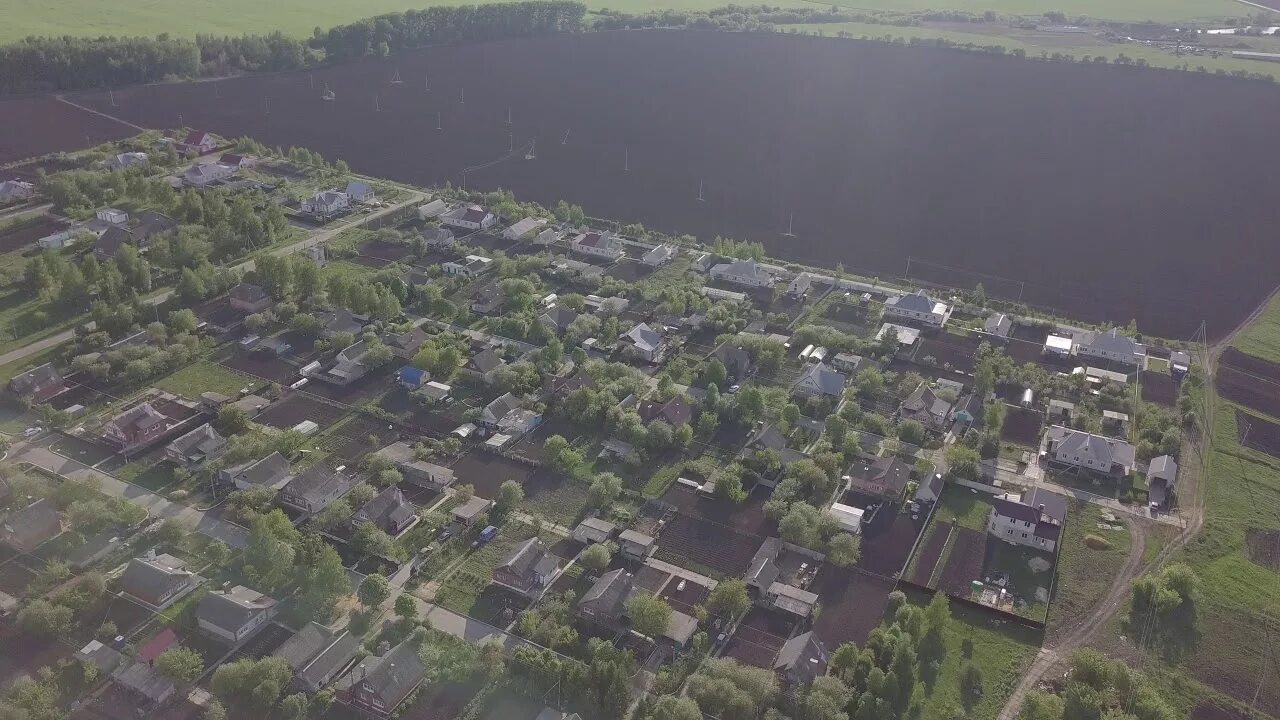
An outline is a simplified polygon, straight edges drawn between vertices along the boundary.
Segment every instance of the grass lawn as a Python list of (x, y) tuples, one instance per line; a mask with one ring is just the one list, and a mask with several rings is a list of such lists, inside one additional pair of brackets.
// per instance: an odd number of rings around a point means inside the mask
[[(1268, 73), (1280, 79), (1280, 69), (1269, 63), (1232, 58), (1229, 52), (1217, 58), (1193, 55), (1178, 56), (1160, 49), (1134, 43), (1117, 44), (1100, 41), (1089, 34), (1071, 35), (1025, 31), (1002, 24), (974, 24), (974, 32), (938, 27), (902, 27), (882, 24), (849, 22), (842, 23), (785, 25), (778, 28), (785, 32), (794, 30), (831, 37), (843, 32), (854, 38), (866, 37), (876, 39), (888, 36), (909, 41), (913, 38), (930, 39), (944, 39), (958, 43), (972, 43), (978, 45), (1000, 45), (1008, 50), (1021, 49), (1030, 57), (1039, 58), (1042, 52), (1070, 54), (1077, 58), (1102, 56), (1112, 61), (1122, 53), (1133, 59), (1143, 59), (1152, 67), (1181, 68), (1185, 63), (1191, 70), (1203, 65), (1208, 72), (1244, 70), (1251, 72)], [(1247, 6), (1240, 5), (1245, 12), (1253, 11)]]
[(1053, 562), (1052, 555), (1023, 546), (1012, 545), (1005, 542), (989, 542), (987, 548), (987, 556), (982, 576), (994, 578), (1000, 574), (1008, 577), (1008, 589), (1023, 603), (1015, 606), (1014, 611), (1019, 615), (1038, 620), (1045, 620), (1047, 608), (1046, 603), (1037, 600), (1037, 590), (1043, 587), (1046, 595), (1051, 588), (1054, 573), (1052, 568), (1040, 573), (1034, 572), (1028, 564), (1032, 559), (1039, 558)]
[[(1049, 637), (1075, 625), (1096, 606), (1125, 562), (1129, 548), (1129, 536), (1127, 530), (1102, 530), (1097, 527), (1102, 520), (1103, 508), (1086, 502), (1072, 502), (1061, 542), (1055, 594), (1048, 614)], [(1091, 534), (1103, 538), (1111, 545), (1106, 549), (1096, 549), (1085, 545), (1085, 537)]]
[(1280, 362), (1280, 294), (1268, 304), (1268, 305), (1259, 317), (1235, 338), (1233, 345), (1244, 352), (1268, 360)]
[[(1249, 703), (1258, 685), (1265, 654), (1257, 640), (1265, 616), (1273, 616), (1280, 603), (1280, 574), (1252, 562), (1246, 555), (1246, 532), (1251, 529), (1280, 527), (1280, 459), (1238, 446), (1234, 407), (1220, 400), (1214, 414), (1215, 423), (1206, 496), (1206, 518), (1203, 530), (1176, 559), (1187, 561), (1197, 572), (1203, 589), (1198, 647), (1182, 664), (1193, 677)], [(1280, 688), (1264, 687), (1258, 709), (1280, 707)], [(1270, 620), (1272, 634), (1280, 631), (1280, 623)]]
[[(1038, 632), (1008, 624), (996, 625), (990, 616), (952, 603), (951, 608), (952, 619), (945, 636), (946, 653), (939, 676), (925, 696), (923, 720), (943, 720), (947, 706), (960, 706), (959, 674), (964, 664), (971, 661), (983, 670), (985, 691), (980, 702), (964, 716), (972, 720), (988, 720), (995, 717), (1025, 668), (1040, 647), (1041, 638)], [(923, 607), (929, 598), (921, 594), (908, 592), (909, 600)], [(965, 657), (966, 640), (971, 641), (971, 657)]]
[(198, 361), (181, 369), (169, 376), (155, 382), (154, 387), (197, 401), (203, 392), (213, 392), (234, 397), (238, 396), (241, 389), (247, 386), (255, 385), (256, 381), (215, 364), (204, 361)]
[(989, 516), (992, 506), (986, 493), (948, 484), (944, 490), (932, 522), (937, 526), (954, 521), (962, 527), (986, 532)]
[(526, 499), (520, 506), (522, 510), (537, 516), (548, 522), (564, 526), (572, 526), (587, 504), (589, 498), (588, 485), (564, 477), (562, 483), (554, 489), (539, 493), (535, 497)]
[[(324, 28), (383, 13), (435, 6), (462, 4), (453, 0), (369, 0), (358, 5), (330, 0), (306, 3), (296, 0), (262, 3), (251, 0), (226, 0), (220, 3), (157, 3), (150, 0), (121, 0), (109, 4), (88, 0), (54, 0), (36, 5), (15, 0), (0, 0), (0, 13), (7, 19), (0, 31), (0, 42), (13, 42), (29, 35), (153, 35), (164, 32), (189, 37), (199, 33), (226, 35), (280, 31), (299, 37), (309, 37), (316, 26)], [(1227, 0), (1095, 0), (867, 0), (854, 6), (907, 12), (931, 9), (952, 9), (981, 13), (989, 10), (1004, 14), (1038, 15), (1048, 11), (1126, 21), (1161, 20), (1169, 21), (1245, 15), (1253, 8)], [(708, 9), (728, 4), (721, 0), (588, 0), (590, 10), (609, 8), (635, 13), (664, 9)]]

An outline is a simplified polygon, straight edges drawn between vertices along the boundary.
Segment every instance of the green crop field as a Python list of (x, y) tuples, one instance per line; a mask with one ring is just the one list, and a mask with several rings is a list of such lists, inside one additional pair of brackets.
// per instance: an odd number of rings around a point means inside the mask
[[(316, 26), (323, 28), (382, 13), (440, 5), (459, 5), (461, 0), (368, 0), (363, 3), (340, 3), (335, 0), (258, 2), (254, 0), (193, 1), (119, 0), (109, 3), (98, 0), (52, 0), (37, 4), (22, 0), (0, 0), (0, 16), (6, 19), (0, 27), (0, 42), (14, 41), (30, 35), (154, 35), (160, 33), (189, 36), (197, 34), (234, 35), (280, 30), (294, 36), (309, 36)], [(906, 12), (940, 8), (980, 12), (989, 10), (1004, 14), (1037, 15), (1048, 11), (1125, 21), (1151, 20), (1180, 21), (1245, 15), (1257, 10), (1234, 0), (861, 0), (848, 6)], [(594, 10), (609, 8), (634, 13), (663, 9), (707, 9), (727, 4), (726, 0), (588, 0), (588, 7)], [(793, 0), (781, 5), (806, 6), (806, 0)]]

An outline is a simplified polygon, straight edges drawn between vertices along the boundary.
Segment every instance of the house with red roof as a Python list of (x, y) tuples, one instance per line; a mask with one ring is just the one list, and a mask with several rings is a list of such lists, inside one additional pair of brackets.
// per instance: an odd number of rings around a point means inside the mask
[(183, 150), (203, 154), (211, 152), (217, 147), (217, 141), (212, 135), (206, 132), (193, 130), (189, 132), (180, 145)]

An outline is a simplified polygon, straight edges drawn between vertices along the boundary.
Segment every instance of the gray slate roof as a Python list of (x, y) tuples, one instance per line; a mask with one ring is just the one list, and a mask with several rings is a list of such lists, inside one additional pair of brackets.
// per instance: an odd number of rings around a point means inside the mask
[(197, 619), (206, 621), (217, 627), (233, 633), (237, 631), (257, 615), (270, 610), (276, 605), (276, 600), (249, 588), (238, 585), (226, 591), (216, 590), (209, 593), (199, 601), (196, 612)]
[(810, 364), (803, 377), (797, 382), (797, 386), (811, 379), (818, 389), (825, 395), (838, 396), (842, 393), (847, 377), (842, 373), (835, 371), (821, 363)]
[(631, 591), (633, 578), (625, 569), (621, 568), (603, 574), (581, 598), (579, 605), (590, 604), (605, 612), (615, 611), (625, 602)]
[(346, 630), (335, 632), (312, 621), (275, 651), (274, 656), (284, 659), (299, 677), (312, 686), (319, 686), (324, 678), (330, 677), (354, 658), (359, 649), (359, 641)]
[(280, 452), (275, 452), (263, 458), (226, 470), (230, 475), (242, 481), (253, 485), (272, 486), (287, 478), (290, 473), (290, 463)]
[(893, 307), (899, 310), (923, 313), (931, 313), (936, 303), (937, 302), (922, 291), (898, 296), (891, 298), (886, 301), (886, 305)]
[(162, 554), (154, 557), (135, 558), (131, 560), (121, 578), (121, 586), (124, 591), (138, 598), (153, 598), (162, 596), (172, 589), (187, 584), (190, 580), (193, 574), (186, 570), (186, 562), (169, 554)]
[(381, 528), (398, 527), (414, 516), (415, 510), (414, 506), (406, 500), (401, 490), (397, 487), (391, 486), (384, 489), (356, 512), (353, 518), (355, 522), (372, 522)]
[(54, 502), (42, 497), (24, 508), (12, 512), (0, 521), (0, 530), (5, 538), (11, 538), (18, 544), (25, 548), (30, 549), (58, 535), (61, 530), (61, 523)]
[(390, 709), (399, 704), (425, 677), (425, 668), (417, 649), (410, 641), (404, 641), (390, 650), (385, 655), (368, 657), (362, 661), (338, 683), (338, 687), (344, 689), (363, 683), (368, 684)]

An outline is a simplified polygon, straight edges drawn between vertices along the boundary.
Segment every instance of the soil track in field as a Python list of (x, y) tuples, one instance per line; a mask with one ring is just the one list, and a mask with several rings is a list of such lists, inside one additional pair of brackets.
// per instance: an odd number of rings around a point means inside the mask
[(65, 225), (60, 221), (45, 217), (41, 217), (31, 221), (25, 222), (5, 232), (0, 235), (0, 253), (6, 253), (18, 250), (32, 245), (36, 240), (56, 232)]
[(1275, 363), (1243, 352), (1232, 346), (1225, 349), (1218, 360), (1221, 365), (1230, 366), (1239, 370), (1280, 383), (1280, 364)]
[(1247, 555), (1253, 562), (1276, 572), (1280, 572), (1280, 531), (1251, 529), (1246, 532)]
[[(1227, 333), (1274, 288), (1280, 245), (1272, 241), (1280, 215), (1271, 190), (1280, 184), (1280, 167), (1269, 154), (1239, 148), (1275, 147), (1280, 139), (1280, 92), (1254, 81), (1113, 65), (1050, 63), (932, 48), (774, 34), (647, 31), (568, 35), (432, 48), (320, 70), (201, 83), (116, 89), (114, 109), (103, 92), (77, 94), (76, 101), (149, 127), (174, 127), (178, 120), (229, 136), (252, 135), (270, 145), (305, 145), (368, 173), (421, 183), (461, 182), (464, 169), (469, 188), (508, 188), (533, 201), (575, 201), (592, 214), (710, 238), (717, 234), (764, 242), (774, 255), (884, 275), (901, 275), (910, 257), (912, 277), (973, 285), (1088, 320), (1137, 321), (1143, 331), (1188, 338), (1204, 319), (1211, 336)], [(79, 144), (82, 132), (27, 122), (48, 145)], [(338, 95), (332, 103), (320, 99), (325, 84)], [(28, 155), (38, 149), (6, 139)], [(523, 159), (536, 140), (536, 161)], [(795, 237), (782, 236), (793, 216)], [(388, 83), (397, 68), (405, 82)]]

